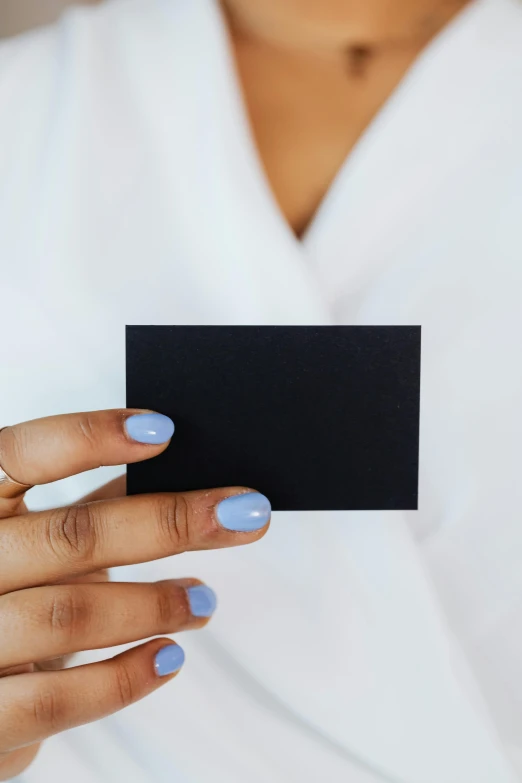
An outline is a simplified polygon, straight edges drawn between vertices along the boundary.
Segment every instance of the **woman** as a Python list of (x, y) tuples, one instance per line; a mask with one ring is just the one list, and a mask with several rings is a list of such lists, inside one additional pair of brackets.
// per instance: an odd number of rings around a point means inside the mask
[[(242, 782), (313, 781), (432, 783), (506, 783), (522, 778), (521, 585), (519, 446), (522, 437), (520, 335), (522, 153), (521, 148), (522, 6), (515, 0), (368, 0), (357, 2), (329, 0), (115, 0), (94, 11), (74, 11), (56, 27), (4, 44), (0, 51), (0, 231), (2, 254), (2, 421), (11, 424), (58, 413), (118, 408), (124, 398), (123, 328), (126, 323), (423, 324), (423, 374), (419, 513), (275, 514), (270, 534), (254, 546), (132, 565), (180, 551), (255, 542), (267, 530), (267, 501), (240, 488), (220, 490), (198, 528), (200, 495), (188, 498), (184, 541), (158, 538), (157, 530), (177, 531), (175, 515), (150, 498), (120, 499), (78, 511), (26, 513), (19, 501), (28, 485), (73, 477), (27, 494), (32, 509), (64, 507), (122, 471), (75, 475), (94, 466), (149, 458), (163, 449), (173, 431), (170, 423), (137, 410), (23, 424), (0, 433), (0, 463), (4, 471), (0, 613), (4, 674), (0, 684), (1, 779), (22, 773), (21, 780)], [(161, 634), (203, 625), (214, 607), (212, 594), (195, 579), (157, 587), (123, 584), (193, 576), (215, 589), (221, 606), (208, 630), (183, 636), (187, 664), (175, 683), (159, 688), (182, 663), (182, 652)], [(111, 662), (108, 649), (78, 657), (87, 667), (28, 673), (34, 662), (61, 653), (125, 644), (133, 649)], [(121, 565), (112, 585), (96, 584), (98, 568)], [(92, 548), (93, 515), (111, 540)], [(220, 501), (252, 504), (220, 516)], [(120, 540), (122, 517), (134, 533)], [(38, 741), (51, 735), (31, 767)], [(101, 493), (123, 495), (118, 482)], [(149, 694), (123, 713), (117, 707)]]

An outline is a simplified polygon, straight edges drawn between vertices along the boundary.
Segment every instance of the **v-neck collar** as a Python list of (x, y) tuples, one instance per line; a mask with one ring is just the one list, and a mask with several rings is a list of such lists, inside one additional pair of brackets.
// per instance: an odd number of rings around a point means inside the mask
[[(356, 316), (336, 305), (348, 292), (361, 291), (380, 265), (387, 263), (386, 247), (408, 235), (430, 188), (434, 188), (458, 165), (469, 148), (467, 112), (477, 127), (486, 121), (481, 97), (483, 83), (492, 83), (488, 72), (497, 67), (491, 54), (499, 48), (497, 39), (509, 29), (511, 16), (519, 21), (520, 10), (514, 0), (474, 0), (426, 48), (345, 160), (303, 238), (298, 240), (286, 221), (273, 194), (254, 139), (223, 13), (218, 0), (194, 0), (177, 5), (173, 20), (187, 31), (174, 61), (173, 77), (183, 91), (170, 119), (173, 134), (182, 137), (201, 185), (183, 189), (183, 207), (189, 221), (207, 222), (210, 230), (198, 236), (198, 257), (223, 259), (222, 269), (231, 285), (249, 292), (238, 318), (264, 323), (357, 323)], [(191, 122), (179, 125), (184, 100), (189, 104)], [(179, 67), (183, 68), (182, 83), (179, 78)], [(171, 0), (162, 0), (171, 9)], [(179, 170), (172, 172), (179, 181)]]
[(307, 246), (313, 244), (322, 230), (331, 209), (343, 191), (346, 180), (350, 178), (352, 168), (356, 168), (362, 156), (366, 154), (374, 139), (386, 124), (390, 115), (404, 103), (403, 98), (425, 64), (445, 42), (446, 38), (451, 37), (453, 30), (467, 25), (468, 17), (476, 12), (477, 6), (484, 6), (484, 0), (473, 0), (437, 34), (410, 66), (397, 87), (376, 114), (340, 166), (301, 237), (297, 237), (283, 213), (274, 194), (256, 142), (235, 58), (225, 15), (219, 0), (211, 0), (216, 15), (222, 49), (222, 57), (229, 95), (234, 108), (232, 119), (237, 132), (236, 137), (249, 159), (253, 182), (258, 188), (266, 205), (266, 214), (271, 216), (271, 223), (278, 226), (279, 234), (292, 242), (298, 251), (306, 254)]
[[(309, 285), (319, 293), (332, 321), (336, 320), (336, 304), (347, 290), (359, 290), (385, 260), (386, 254), (382, 252), (383, 243), (408, 235), (427, 194), (459, 161), (466, 152), (466, 140), (462, 138), (462, 146), (456, 141), (470, 124), (465, 122), (467, 113), (476, 111), (478, 126), (483, 115), (481, 85), (492, 65), (482, 49), (488, 46), (488, 30), (506, 15), (514, 13), (514, 0), (472, 0), (428, 45), (410, 67), (398, 86), (373, 119), (341, 166), (302, 237), (296, 237), (276, 201), (255, 140), (230, 40), (228, 28), (219, 0), (210, 0), (220, 50), (221, 86), (226, 96), (228, 115), (225, 120), (226, 133), (230, 136), (229, 154), (241, 156), (242, 180), (239, 186), (243, 188), (248, 177), (248, 199), (254, 195), (262, 216), (263, 240), (285, 252), (309, 279)], [(338, 313), (341, 320), (351, 315)]]

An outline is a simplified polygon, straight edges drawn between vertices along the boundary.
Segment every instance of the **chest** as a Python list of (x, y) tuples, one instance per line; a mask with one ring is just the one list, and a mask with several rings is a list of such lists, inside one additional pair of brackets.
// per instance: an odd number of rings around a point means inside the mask
[(358, 63), (351, 52), (313, 54), (274, 48), (264, 44), (238, 38), (233, 40), (235, 61), (256, 146), (272, 191), (284, 217), (296, 235), (303, 234), (343, 163), (375, 116), (392, 93), (419, 52), (413, 47), (399, 51), (371, 53)]

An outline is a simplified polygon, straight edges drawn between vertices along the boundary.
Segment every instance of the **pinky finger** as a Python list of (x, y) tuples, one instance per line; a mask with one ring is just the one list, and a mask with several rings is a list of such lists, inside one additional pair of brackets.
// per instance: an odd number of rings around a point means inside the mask
[(127, 651), (111, 659), (58, 672), (40, 672), (6, 677), (0, 680), (0, 755), (40, 741), (52, 735), (77, 726), (95, 721), (120, 710), (144, 697), (175, 676), (183, 665), (184, 655), (182, 648), (166, 639), (157, 639)]

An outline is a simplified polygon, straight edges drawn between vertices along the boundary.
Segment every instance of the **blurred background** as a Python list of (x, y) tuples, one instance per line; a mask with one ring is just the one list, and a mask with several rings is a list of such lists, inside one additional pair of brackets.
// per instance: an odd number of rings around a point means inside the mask
[(75, 4), (88, 4), (93, 5), (100, 0), (0, 0), (0, 38), (8, 37), (38, 26), (51, 22), (68, 6)]

